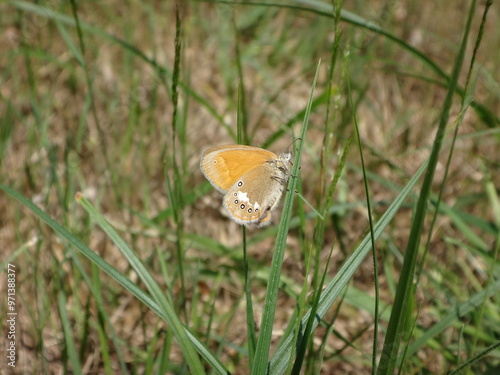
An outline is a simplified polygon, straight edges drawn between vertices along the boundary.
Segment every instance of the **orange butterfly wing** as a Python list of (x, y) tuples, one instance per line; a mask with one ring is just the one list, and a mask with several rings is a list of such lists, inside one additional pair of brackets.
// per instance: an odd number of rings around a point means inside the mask
[(241, 177), (257, 166), (272, 160), (277, 159), (277, 155), (269, 151), (256, 147), (240, 145), (234, 145), (232, 146), (223, 146), (207, 149), (204, 153), (201, 160), (201, 169), (205, 176), (217, 190), (224, 193)]

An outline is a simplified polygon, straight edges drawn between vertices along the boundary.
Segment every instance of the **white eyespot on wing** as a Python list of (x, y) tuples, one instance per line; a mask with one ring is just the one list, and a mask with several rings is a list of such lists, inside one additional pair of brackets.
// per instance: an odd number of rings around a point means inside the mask
[(237, 198), (239, 202), (250, 203), (249, 201), (248, 194), (241, 191), (238, 191), (237, 194)]

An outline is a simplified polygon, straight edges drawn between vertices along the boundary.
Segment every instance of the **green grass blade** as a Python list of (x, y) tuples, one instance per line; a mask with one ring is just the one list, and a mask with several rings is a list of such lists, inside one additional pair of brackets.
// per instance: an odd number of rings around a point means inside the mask
[[(439, 158), (441, 147), (443, 143), (449, 118), (452, 101), (464, 57), (467, 37), (469, 33), (473, 11), (471, 10), (459, 53), (457, 57), (441, 116), (429, 161), (429, 166), (426, 172), (413, 220), (403, 264), (389, 323), (377, 374), (382, 375), (394, 373), (398, 357), (401, 340), (405, 335), (406, 319), (408, 312), (408, 305), (412, 297), (413, 280), (422, 230), (436, 168)], [(475, 9), (473, 4), (471, 9)]]
[(104, 231), (120, 250), (127, 259), (129, 263), (144, 283), (153, 298), (163, 312), (169, 325), (177, 339), (187, 362), (192, 372), (201, 374), (205, 373), (200, 360), (190, 341), (182, 324), (173, 307), (166, 297), (164, 293), (138, 257), (134, 253), (132, 250), (98, 211), (81, 194), (77, 196), (77, 200), (88, 213)]
[[(322, 293), (317, 312), (318, 319), (315, 319), (313, 329), (317, 326), (318, 320), (324, 317), (327, 312), (350, 281), (353, 275), (361, 264), (372, 247), (371, 236), (367, 235), (361, 243), (337, 273), (333, 280), (328, 284)], [(410, 193), (427, 167), (428, 160), (426, 160), (405, 187), (401, 191), (378, 222), (374, 227), (374, 234), (375, 240), (381, 235), (386, 227), (391, 221)], [(283, 343), (273, 356), (270, 362), (270, 374), (282, 374), (286, 369), (291, 355), (295, 355), (295, 349), (292, 345), (293, 341), (293, 334), (282, 342)], [(306, 325), (310, 314), (310, 310), (302, 320), (302, 327)]]
[[(158, 72), (158, 76), (164, 86), (168, 87), (164, 77), (172, 77), (171, 72), (154, 59), (149, 57), (143, 52), (133, 45), (115, 36), (89, 24), (84, 22), (78, 22), (82, 30), (100, 36), (115, 43), (144, 61), (151, 66), (154, 70)], [(76, 23), (74, 19), (63, 14), (59, 13), (48, 7), (44, 7), (34, 3), (23, 1), (9, 1), (8, 3), (14, 7), (41, 17), (55, 21), (71, 26), (76, 27)], [(231, 127), (209, 102), (195, 91), (186, 83), (180, 80), (178, 85), (201, 105), (219, 122), (234, 139), (235, 136), (234, 132)]]
[(61, 320), (63, 331), (66, 352), (68, 356), (71, 367), (71, 372), (75, 374), (82, 374), (82, 370), (80, 362), (78, 358), (78, 352), (74, 340), (73, 332), (66, 309), (67, 302), (63, 290), (60, 290), (58, 294), (58, 302), (59, 312)]
[(373, 375), (376, 370), (376, 362), (378, 343), (378, 332), (379, 310), (379, 302), (380, 296), (378, 278), (378, 265), (373, 221), (370, 194), (368, 183), (367, 170), (364, 159), (362, 141), (359, 130), (357, 118), (352, 100), (352, 95), (350, 81), (348, 78), (347, 85), (347, 89), (350, 103), (353, 113), (354, 126), (360, 159), (363, 178), (364, 189), (366, 197), (366, 205), (369, 222), (369, 231), (371, 243), (374, 276), (374, 288), (375, 292), (374, 307), (374, 325), (373, 340), (372, 363), (372, 367), (371, 371)]
[(242, 226), (243, 240), (243, 255), (244, 271), (245, 287), (246, 309), (247, 337), (247, 344), (249, 355), (249, 365), (251, 370), (255, 355), (255, 351), (257, 339), (256, 338), (256, 333), (255, 320), (253, 312), (253, 303), (251, 289), (251, 282), (249, 261), (248, 257), (247, 248), (246, 231), (246, 227)]
[[(395, 43), (415, 56), (448, 83), (451, 78), (445, 73), (443, 69), (424, 52), (419, 50), (404, 40), (394, 35), (375, 24), (342, 8), (341, 15), (341, 20), (356, 26), (364, 28), (378, 34), (382, 35)], [(304, 6), (280, 3), (245, 2), (229, 1), (230, 0), (223, 1), (217, 0), (216, 3), (222, 3), (257, 6), (261, 6), (285, 8), (308, 12), (331, 18), (334, 13), (331, 3), (313, 0), (294, 0), (295, 3), (304, 4)], [(496, 127), (500, 122), (500, 118), (486, 107), (477, 101), (473, 101), (471, 106), (486, 125), (492, 128)], [(454, 88), (459, 95), (463, 95), (463, 89), (457, 86)]]
[(500, 341), (497, 341), (497, 342), (491, 345), (465, 363), (463, 364), (453, 371), (448, 373), (448, 375), (456, 375), (463, 374), (465, 369), (469, 368), (472, 365), (480, 360), (493, 351), (499, 348), (500, 348)]
[(488, 289), (483, 290), (477, 293), (467, 300), (450, 309), (448, 314), (440, 318), (439, 322), (438, 322), (429, 328), (409, 346), (407, 353), (409, 357), (413, 356), (431, 340), (448, 328), (460, 321), (464, 317), (479, 307), (484, 301), (484, 300), (500, 293), (500, 280), (490, 284)]
[(283, 261), (287, 235), (291, 216), (294, 196), (297, 182), (294, 176), (298, 176), (300, 164), (303, 142), (304, 142), (310, 114), (314, 91), (319, 70), (320, 63), (318, 63), (302, 127), (300, 136), (301, 140), (297, 143), (291, 176), (288, 186), (288, 192), (286, 195), (279, 227), (276, 239), (276, 243), (271, 266), (270, 275), (265, 298), (263, 315), (260, 330), (260, 334), (257, 343), (254, 365), (251, 374), (258, 375), (267, 373), (269, 353), (272, 335), (272, 331), (280, 281), (281, 270)]
[[(135, 284), (121, 274), (113, 267), (91, 250), (77, 238), (75, 237), (62, 226), (43, 211), (29, 199), (7, 186), (0, 184), (0, 189), (12, 196), (27, 208), (31, 210), (37, 217), (48, 225), (59, 235), (71, 244), (90, 260), (119, 283), (127, 290), (134, 295), (170, 325), (170, 317), (165, 310), (165, 307), (161, 305), (154, 299), (142, 290)], [(172, 323), (176, 324), (176, 329), (182, 328), (184, 332), (183, 336), (187, 337), (192, 342), (187, 345), (195, 348), (200, 354), (214, 369), (219, 374), (227, 374), (228, 372), (220, 362), (206, 347), (197, 337), (190, 333), (174, 315)], [(84, 203), (92, 210), (92, 216), (108, 230), (114, 231), (101, 215), (91, 206), (87, 203)], [(127, 254), (132, 257), (135, 266), (139, 261), (131, 251)], [(124, 244), (122, 239), (116, 237), (117, 235), (112, 238), (117, 240), (121, 247)], [(158, 292), (162, 295), (161, 299), (165, 298), (162, 291), (158, 289)], [(192, 349), (189, 355), (193, 356), (194, 352)], [(198, 362), (201, 367), (201, 362), (196, 358)], [(168, 305), (168, 309), (173, 310)], [(200, 374), (205, 373), (202, 370)]]
[[(313, 303), (309, 312), (309, 317), (303, 333), (303, 335), (299, 335), (299, 339), (296, 343), (297, 348), (295, 361), (292, 368), (291, 374), (296, 375), (300, 374), (301, 369), (306, 356), (306, 351), (308, 346), (311, 342), (313, 336), (312, 332), (313, 332), (314, 323), (317, 318), (317, 311), (326, 277), (328, 272), (330, 262), (333, 252), (333, 247), (332, 247), (325, 264), (322, 276), (317, 288), (314, 292)], [(301, 325), (299, 325), (300, 330)]]

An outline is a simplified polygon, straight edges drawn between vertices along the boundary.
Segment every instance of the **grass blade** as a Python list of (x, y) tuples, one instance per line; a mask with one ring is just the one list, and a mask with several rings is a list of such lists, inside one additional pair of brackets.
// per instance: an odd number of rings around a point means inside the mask
[[(189, 339), (190, 343), (182, 342), (188, 350), (189, 362), (195, 353), (191, 348), (195, 348), (200, 354), (214, 369), (219, 374), (227, 374), (228, 372), (220, 362), (206, 347), (199, 339), (187, 330), (172, 312), (173, 310), (171, 306), (162, 306), (157, 302), (165, 303), (166, 298), (158, 286), (154, 287), (156, 300), (142, 290), (135, 284), (121, 274), (112, 266), (91, 250), (77, 238), (57, 222), (49, 216), (30, 200), (9, 187), (0, 183), (0, 189), (12, 196), (27, 208), (31, 210), (37, 217), (48, 225), (60, 236), (66, 240), (76, 248), (91, 261), (108, 274), (169, 324), (173, 330), (174, 324), (176, 329), (176, 334), (181, 327), (184, 332), (180, 335)], [(114, 232), (113, 239), (117, 241), (121, 250), (123, 245), (126, 251), (130, 251), (127, 255), (131, 257), (134, 266), (141, 262), (99, 213), (81, 196), (81, 203), (86, 205), (90, 210), (94, 219), (112, 233)], [(201, 374), (205, 373), (197, 356), (192, 368), (199, 369)], [(144, 271), (141, 264), (138, 269), (139, 273)], [(145, 275), (147, 282), (151, 276)], [(158, 299), (158, 293), (162, 295)], [(168, 309), (168, 315), (166, 309)]]
[[(318, 324), (318, 320), (323, 318), (324, 316), (350, 281), (353, 275), (365, 258), (372, 247), (371, 238), (370, 234), (365, 237), (361, 243), (337, 273), (333, 280), (328, 284), (322, 293), (317, 312), (318, 319), (314, 320), (313, 330)], [(392, 203), (376, 225), (374, 227), (374, 234), (375, 240), (382, 234), (385, 228), (391, 221), (408, 196), (427, 167), (428, 160), (426, 160)], [(283, 343), (273, 356), (270, 362), (270, 373), (275, 374), (282, 374), (286, 370), (290, 356), (295, 355), (295, 349), (292, 345), (293, 341), (293, 335), (290, 335)], [(311, 310), (302, 318), (302, 326), (305, 327), (309, 318)]]
[(303, 141), (304, 141), (309, 119), (315, 86), (319, 70), (320, 63), (319, 61), (316, 71), (301, 131), (300, 139), (296, 148), (293, 166), (284, 205), (281, 219), (276, 239), (276, 243), (271, 266), (270, 275), (265, 298), (263, 315), (260, 329), (261, 329), (257, 344), (254, 364), (251, 374), (256, 375), (265, 374), (269, 367), (268, 360), (275, 312), (280, 281), (280, 277), (287, 235), (291, 216), (294, 194), (297, 182), (294, 176), (298, 176), (301, 157)]
[(382, 375), (394, 373), (399, 351), (401, 340), (405, 335), (406, 318), (408, 311), (408, 305), (412, 296), (413, 280), (422, 230), (436, 168), (439, 158), (441, 147), (443, 143), (448, 122), (453, 98), (464, 57), (467, 39), (475, 6), (475, 1), (472, 6), (459, 53), (456, 59), (456, 63), (451, 77), (440, 120), (429, 161), (429, 166), (426, 172), (413, 220), (403, 264), (389, 323), (377, 374)]

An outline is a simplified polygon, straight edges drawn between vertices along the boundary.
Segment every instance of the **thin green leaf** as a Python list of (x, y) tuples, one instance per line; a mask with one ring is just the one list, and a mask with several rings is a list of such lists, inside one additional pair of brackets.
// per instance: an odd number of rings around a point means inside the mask
[(67, 302), (63, 290), (58, 291), (58, 302), (59, 312), (61, 320), (63, 330), (66, 353), (68, 355), (71, 366), (71, 372), (75, 374), (82, 374), (82, 370), (80, 362), (78, 357), (78, 353), (74, 340), (72, 327), (66, 312), (66, 306)]
[(411, 298), (414, 274), (422, 230), (433, 180), (441, 149), (444, 139), (448, 122), (453, 98), (464, 57), (467, 38), (470, 31), (470, 27), (475, 6), (474, 2), (469, 13), (469, 17), (459, 53), (456, 60), (442, 112), (429, 161), (429, 166), (424, 178), (412, 224), (404, 260), (393, 306), (378, 370), (377, 375), (393, 374), (399, 354), (399, 348), (401, 341), (405, 335), (406, 319), (408, 310), (408, 304)]
[[(333, 280), (328, 284), (322, 293), (317, 312), (317, 318), (314, 322), (313, 329), (317, 326), (318, 320), (322, 319), (344, 289), (372, 247), (371, 242), (371, 236), (367, 235), (361, 243), (337, 273)], [(426, 160), (405, 187), (401, 191), (378, 222), (374, 227), (374, 234), (375, 240), (382, 234), (385, 228), (391, 221), (410, 193), (427, 167), (428, 160)], [(293, 334), (286, 339), (273, 356), (270, 362), (270, 374), (283, 374), (287, 367), (290, 356), (295, 355), (295, 349), (292, 345), (293, 341)], [(302, 320), (302, 326), (305, 327), (311, 311), (309, 311)]]
[[(6, 185), (0, 184), (0, 189), (12, 196), (27, 208), (31, 210), (37, 217), (48, 225), (63, 238), (65, 239), (96, 265), (109, 275), (169, 324), (169, 318), (164, 309), (155, 300), (104, 260), (91, 250), (77, 238), (70, 233), (62, 226), (49, 216), (31, 201)], [(214, 369), (219, 374), (228, 374), (228, 372), (220, 362), (206, 347), (203, 343), (186, 328), (182, 327), (191, 344), (200, 354)], [(105, 220), (89, 203), (85, 204), (91, 207), (93, 213), (91, 216), (98, 220), (99, 223), (104, 223), (107, 230), (112, 227)], [(132, 264), (137, 265), (139, 261), (131, 251), (127, 254), (134, 259)], [(118, 242), (124, 242), (118, 236)], [(117, 239), (117, 235), (112, 238)], [(163, 293), (160, 289), (158, 293)], [(178, 321), (178, 318), (173, 318)], [(203, 370), (200, 374), (204, 373)]]
[(252, 370), (251, 374), (255, 375), (266, 374), (269, 367), (268, 359), (277, 300), (284, 252), (292, 210), (295, 189), (297, 182), (294, 176), (298, 176), (303, 144), (309, 120), (314, 91), (319, 70), (320, 63), (319, 61), (316, 71), (312, 86), (311, 92), (304, 119), (298, 144), (296, 148), (292, 171), (284, 204), (280, 223), (276, 239), (276, 243), (271, 266), (270, 277), (266, 292), (263, 315), (260, 328), (260, 334), (257, 343), (254, 366)]

